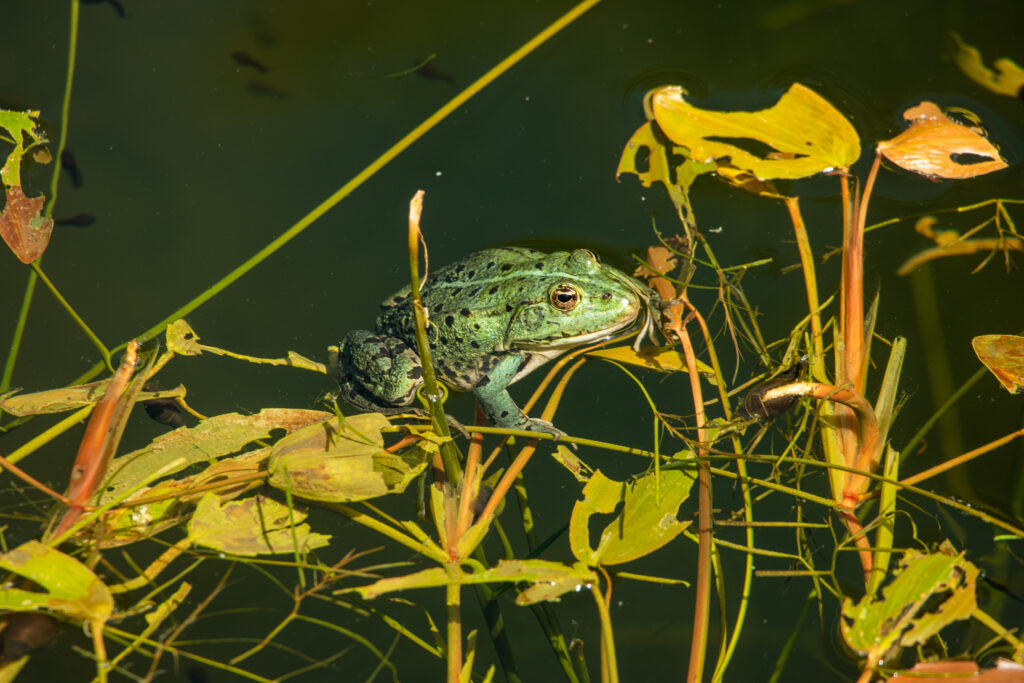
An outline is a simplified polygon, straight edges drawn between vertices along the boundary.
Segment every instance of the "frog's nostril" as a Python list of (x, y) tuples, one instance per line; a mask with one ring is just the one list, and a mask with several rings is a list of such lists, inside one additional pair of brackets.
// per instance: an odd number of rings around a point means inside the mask
[(611, 292), (604, 292), (602, 296), (602, 300), (606, 301), (610, 301), (611, 300), (613, 296)]

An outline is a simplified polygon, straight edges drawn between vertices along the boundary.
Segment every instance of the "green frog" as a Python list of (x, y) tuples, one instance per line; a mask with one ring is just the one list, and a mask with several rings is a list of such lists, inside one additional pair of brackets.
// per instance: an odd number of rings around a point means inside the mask
[[(420, 291), (428, 313), (427, 336), (437, 378), (458, 391), (473, 391), (486, 416), (498, 427), (562, 434), (547, 421), (526, 416), (508, 393), (509, 386), (546, 362), (574, 348), (639, 332), (635, 346), (645, 334), (652, 334), (660, 301), (657, 293), (613, 267), (601, 263), (590, 250), (548, 253), (526, 248), (510, 247), (482, 250), (429, 274)], [(354, 329), (340, 342), (339, 377), (342, 397), (358, 409), (396, 414), (412, 404), (423, 381), (421, 361), (417, 353), (410, 290), (407, 286), (383, 302), (375, 332)]]

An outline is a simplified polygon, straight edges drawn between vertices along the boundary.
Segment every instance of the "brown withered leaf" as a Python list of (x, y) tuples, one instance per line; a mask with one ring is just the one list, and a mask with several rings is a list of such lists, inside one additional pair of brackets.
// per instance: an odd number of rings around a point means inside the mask
[[(925, 176), (952, 179), (970, 178), (1006, 168), (1007, 164), (998, 151), (984, 136), (974, 129), (951, 120), (932, 102), (925, 101), (903, 112), (904, 119), (912, 122), (910, 127), (892, 139), (878, 143), (877, 150), (890, 161), (905, 169)], [(959, 155), (970, 155), (983, 160), (972, 163), (963, 163), (955, 158)]]
[(11, 186), (6, 189), (6, 204), (0, 216), (0, 235), (22, 263), (30, 264), (41, 256), (48, 246), (53, 227), (53, 220), (40, 215), (44, 202), (44, 196), (30, 198), (25, 196), (20, 186)]
[(994, 334), (975, 337), (972, 341), (972, 346), (979, 359), (992, 373), (1004, 387), (1008, 391), (1013, 394), (1021, 393), (1024, 389), (1024, 337), (1009, 335), (1002, 335)]

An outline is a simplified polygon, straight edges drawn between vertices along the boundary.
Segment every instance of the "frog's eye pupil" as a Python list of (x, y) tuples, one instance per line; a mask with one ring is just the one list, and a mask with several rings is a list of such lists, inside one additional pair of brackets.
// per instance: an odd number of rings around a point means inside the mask
[(580, 298), (578, 290), (570, 284), (561, 284), (553, 288), (550, 295), (550, 301), (555, 308), (561, 311), (567, 312), (572, 310), (579, 304)]

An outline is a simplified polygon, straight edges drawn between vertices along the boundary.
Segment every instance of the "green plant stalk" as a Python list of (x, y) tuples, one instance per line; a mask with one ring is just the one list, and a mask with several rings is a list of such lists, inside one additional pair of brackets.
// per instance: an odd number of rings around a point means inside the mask
[(428, 558), (442, 564), (448, 561), (447, 554), (430, 539), (418, 541), (395, 529), (353, 508), (343, 504), (333, 503), (323, 505), (329, 509), (334, 510), (360, 524), (374, 530)]
[[(57, 196), (61, 166), (60, 158), (66, 144), (72, 88), (77, 50), (80, 0), (72, 0), (70, 4), (70, 14), (68, 48), (68, 57), (57, 150), (54, 156), (54, 167), (51, 174), (49, 196), (43, 211), (43, 216), (51, 217)], [(0, 380), (0, 394), (9, 388), (34, 293), (37, 276), (34, 268), (29, 274), (15, 329), (2, 376)], [(39, 264), (41, 257), (33, 265)]]
[(182, 650), (171, 645), (144, 637), (119, 629), (108, 624), (104, 627), (104, 631), (130, 642), (137, 640), (141, 644), (147, 645), (154, 648), (161, 648), (177, 657), (181, 657), (210, 667), (229, 672), (244, 678), (262, 683), (274, 683), (273, 679), (266, 678), (245, 670), (225, 664), (215, 659), (208, 658)]
[(989, 374), (988, 369), (983, 366), (979, 369), (958, 388), (932, 415), (900, 450), (901, 458), (905, 459), (916, 450), (917, 446), (925, 437), (938, 420), (951, 410), (955, 405), (976, 383)]
[(619, 679), (617, 668), (617, 662), (611, 618), (605, 598), (601, 593), (600, 587), (595, 582), (590, 588), (596, 604), (600, 620), (601, 636), (602, 683), (618, 683)]
[(461, 596), (461, 586), (458, 582), (458, 569), (450, 564), (446, 566), (453, 581), (446, 585), (447, 639), (447, 677), (448, 683), (459, 683), (461, 674), (462, 660), (461, 616), (460, 606)]

